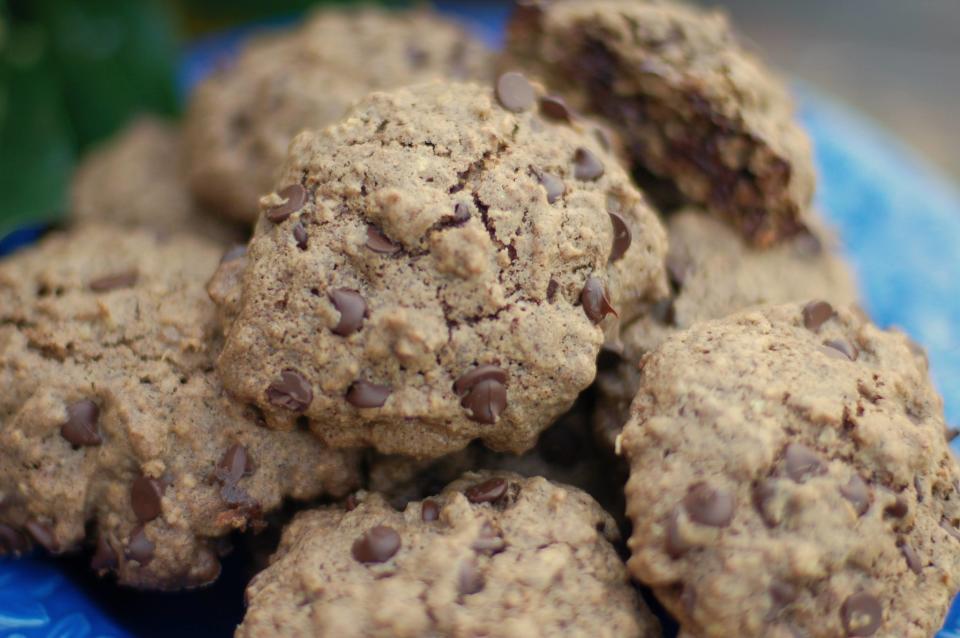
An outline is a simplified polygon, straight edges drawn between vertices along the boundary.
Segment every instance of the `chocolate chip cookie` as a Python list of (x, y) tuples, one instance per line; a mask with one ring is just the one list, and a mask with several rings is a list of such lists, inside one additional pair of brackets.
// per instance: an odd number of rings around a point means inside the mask
[(89, 225), (49, 237), (40, 244), (0, 263), (0, 436), (0, 553), (21, 554), (37, 544), (56, 554), (92, 546), (91, 567), (99, 573), (115, 572), (120, 583), (140, 588), (177, 589), (207, 584), (219, 576), (219, 553), (228, 547), (226, 535), (261, 523), (262, 515), (280, 506), (284, 498), (310, 499), (325, 495), (339, 497), (356, 488), (359, 478), (357, 454), (327, 450), (307, 432), (278, 433), (258, 425), (258, 412), (230, 401), (212, 371), (217, 334), (214, 306), (205, 295), (204, 282), (217, 263), (221, 249), (210, 242), (180, 235), (160, 239), (148, 231)]
[(767, 246), (803, 230), (801, 215), (810, 205), (815, 183), (809, 141), (794, 117), (793, 104), (784, 86), (758, 59), (738, 43), (724, 15), (674, 2), (647, 0), (523, 0), (513, 18), (508, 38), (509, 60), (535, 69), (578, 107), (605, 116), (622, 136), (634, 163), (655, 175), (671, 179), (687, 198), (727, 219), (756, 245)]
[(643, 361), (640, 389), (622, 437), (622, 449), (632, 468), (626, 491), (628, 513), (634, 524), (629, 565), (632, 575), (650, 586), (690, 635), (699, 637), (886, 636), (926, 638), (935, 634), (960, 583), (960, 472), (946, 442), (941, 400), (929, 382), (925, 359), (905, 336), (873, 327), (860, 313), (816, 301), (749, 311), (721, 320), (703, 322), (671, 337)]
[(356, 638), (373, 636), (577, 636), (661, 638), (660, 627), (631, 587), (624, 567), (612, 545), (617, 535), (613, 522), (585, 493), (538, 478), (525, 479), (508, 473), (467, 474), (435, 497), (410, 504), (399, 513), (376, 494), (366, 494), (352, 510), (330, 507), (303, 513), (287, 528), (271, 566), (255, 578), (247, 590), (248, 611), (236, 637), (329, 635)]
[(288, 430), (303, 418), (323, 441), (334, 447), (370, 445), (385, 453), (427, 458), (462, 449), (475, 437), (497, 450), (522, 453), (533, 446), (539, 433), (568, 409), (595, 376), (595, 359), (607, 331), (617, 332), (617, 319), (628, 320), (667, 290), (664, 272), (665, 237), (657, 219), (611, 154), (604, 150), (589, 121), (557, 116), (525, 78), (507, 73), (493, 89), (481, 85), (437, 82), (368, 96), (340, 123), (321, 132), (304, 132), (293, 143), (278, 189), (261, 200), (263, 211), (248, 251), (239, 311), (228, 332), (218, 369), (228, 390), (263, 409), (269, 426)]
[(809, 213), (804, 217), (808, 231), (768, 250), (756, 250), (724, 224), (699, 210), (687, 209), (671, 216), (666, 223), (670, 248), (666, 263), (671, 285), (671, 295), (657, 303), (651, 314), (625, 327), (619, 353), (609, 352), (602, 354), (597, 386), (598, 396), (595, 424), (597, 433), (611, 444), (627, 419), (628, 410), (637, 389), (640, 358), (669, 336), (702, 320), (721, 318), (752, 306), (818, 298), (837, 304), (850, 304), (857, 300), (856, 287), (849, 267), (838, 254), (832, 233), (815, 214)]
[(343, 8), (318, 10), (298, 29), (257, 39), (249, 44), (234, 64), (218, 72), (199, 87), (190, 104), (187, 115), (186, 156), (190, 183), (197, 197), (215, 211), (245, 223), (256, 220), (258, 198), (272, 189), (292, 137), (305, 128), (320, 128), (339, 119), (353, 102), (374, 90), (397, 87), (436, 78), (487, 79), (492, 76), (491, 53), (460, 26), (425, 9), (401, 12)]
[(70, 197), (70, 218), (79, 223), (94, 222), (146, 228), (168, 233), (190, 233), (224, 244), (246, 238), (244, 233), (237, 227), (209, 214), (194, 202), (183, 174), (180, 160), (181, 148), (180, 132), (174, 124), (149, 116), (144, 116), (136, 120), (110, 140), (84, 158), (72, 178)]

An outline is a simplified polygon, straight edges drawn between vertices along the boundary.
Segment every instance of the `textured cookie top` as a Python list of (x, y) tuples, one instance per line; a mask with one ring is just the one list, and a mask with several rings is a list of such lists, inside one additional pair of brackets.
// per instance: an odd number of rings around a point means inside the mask
[(606, 116), (622, 135), (634, 160), (652, 173), (672, 179), (688, 198), (725, 216), (756, 244), (769, 245), (802, 229), (800, 217), (809, 206), (815, 185), (809, 141), (794, 117), (793, 104), (783, 84), (764, 64), (741, 46), (723, 13), (695, 8), (682, 3), (647, 0), (545, 1), (522, 2), (512, 21), (508, 41), (511, 60), (538, 70), (557, 88), (566, 90), (580, 107)]
[(654, 349), (667, 337), (700, 321), (721, 318), (752, 306), (823, 299), (835, 304), (850, 304), (857, 300), (856, 287), (849, 267), (835, 251), (834, 238), (815, 215), (808, 215), (805, 222), (811, 231), (767, 250), (755, 250), (725, 224), (699, 210), (687, 209), (671, 216), (666, 223), (670, 248), (666, 263), (671, 285), (671, 295), (657, 304), (653, 312), (624, 328), (620, 356), (609, 353), (598, 377), (599, 396), (595, 426), (611, 442), (626, 420), (629, 406), (636, 392), (639, 374), (638, 363), (644, 354)]
[(92, 568), (101, 573), (115, 571), (121, 583), (142, 588), (173, 589), (203, 585), (217, 578), (224, 536), (249, 524), (260, 525), (262, 515), (280, 505), (285, 496), (305, 499), (327, 494), (341, 496), (357, 486), (359, 458), (352, 454), (327, 451), (307, 432), (280, 433), (258, 426), (256, 414), (229, 401), (212, 372), (216, 330), (213, 304), (204, 296), (203, 283), (216, 264), (221, 249), (212, 244), (178, 235), (162, 240), (144, 231), (89, 226), (53, 236), (0, 264), (0, 447), (0, 553), (23, 553), (34, 542), (57, 554), (93, 545)]
[(380, 636), (463, 636), (520, 637), (545, 635), (661, 638), (660, 627), (631, 587), (624, 567), (611, 543), (616, 533), (611, 518), (584, 493), (537, 478), (524, 479), (514, 474), (467, 474), (432, 499), (410, 503), (402, 513), (394, 510), (377, 494), (366, 495), (352, 511), (331, 507), (300, 514), (288, 528), (270, 567), (255, 578), (247, 590), (248, 611), (237, 637), (331, 635), (353, 638)]
[(77, 169), (72, 179), (70, 198), (70, 214), (72, 219), (81, 222), (97, 222), (149, 228), (168, 233), (187, 232), (223, 243), (241, 238), (239, 230), (207, 214), (193, 201), (180, 162), (181, 146), (179, 130), (172, 124), (146, 115), (134, 121), (113, 138), (87, 155)]
[(187, 160), (193, 192), (216, 211), (250, 223), (256, 218), (258, 197), (270, 191), (292, 138), (303, 129), (321, 128), (341, 118), (349, 105), (372, 91), (426, 81), (434, 78), (487, 79), (492, 75), (490, 53), (459, 26), (427, 10), (407, 11), (320, 9), (296, 30), (254, 40), (242, 53), (236, 63), (211, 77), (199, 87), (191, 102), (187, 118)]
[(295, 140), (277, 192), (262, 199), (263, 213), (249, 248), (239, 311), (218, 364), (227, 388), (262, 408), (271, 426), (289, 429), (300, 416), (307, 416), (315, 433), (333, 446), (373, 445), (383, 452), (428, 457), (459, 449), (476, 437), (495, 449), (521, 452), (532, 447), (538, 433), (565, 411), (595, 376), (595, 359), (607, 329), (638, 314), (645, 302), (666, 294), (664, 233), (655, 216), (585, 120), (548, 117), (551, 106), (538, 106), (533, 86), (517, 75), (503, 77), (496, 92), (476, 84), (434, 83), (370, 96), (359, 103), (342, 123), (317, 133), (304, 133)]
[(925, 359), (903, 335), (879, 330), (855, 312), (834, 309), (823, 302), (750, 311), (724, 320), (705, 322), (672, 337), (644, 360), (640, 387), (621, 444), (632, 470), (626, 490), (628, 514), (634, 523), (629, 566), (634, 576), (650, 586), (693, 636), (740, 636), (884, 636), (925, 637), (934, 635), (960, 583), (960, 500), (957, 465), (946, 444), (941, 402), (928, 380)]

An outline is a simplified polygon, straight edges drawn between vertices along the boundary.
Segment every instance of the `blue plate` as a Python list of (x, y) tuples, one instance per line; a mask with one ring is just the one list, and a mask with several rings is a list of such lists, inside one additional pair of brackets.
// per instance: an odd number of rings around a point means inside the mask
[[(804, 120), (816, 142), (820, 176), (819, 204), (840, 231), (845, 251), (856, 268), (867, 309), (879, 325), (901, 327), (929, 349), (934, 380), (945, 397), (946, 415), (952, 424), (960, 420), (960, 299), (956, 294), (960, 268), (960, 193), (953, 184), (902, 144), (861, 117), (806, 87), (798, 87)], [(197, 593), (168, 595), (140, 593), (116, 588), (91, 576), (82, 557), (55, 561), (39, 556), (14, 561), (0, 559), (0, 637), (91, 638), (95, 637), (140, 638), (179, 636), (229, 637), (242, 616), (242, 592), (245, 580), (243, 557), (226, 560), (223, 577), (215, 586)], [(185, 92), (217, 62), (236, 49), (249, 28), (199, 43), (185, 56), (180, 86)], [(491, 43), (498, 44), (507, 9), (497, 3), (439, 2), (440, 7), (465, 19)], [(0, 255), (37, 238), (38, 229), (26, 229), (0, 241)], [(938, 638), (960, 638), (960, 605), (956, 605)]]

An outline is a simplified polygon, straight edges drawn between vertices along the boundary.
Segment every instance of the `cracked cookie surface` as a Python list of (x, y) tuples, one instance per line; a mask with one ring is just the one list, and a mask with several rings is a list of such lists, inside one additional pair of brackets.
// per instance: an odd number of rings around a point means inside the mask
[(617, 334), (617, 321), (636, 317), (649, 301), (666, 294), (665, 237), (657, 219), (616, 161), (603, 147), (590, 121), (546, 116), (533, 87), (521, 76), (502, 77), (495, 91), (477, 84), (435, 83), (368, 96), (340, 123), (321, 132), (301, 134), (294, 142), (277, 191), (261, 200), (263, 212), (249, 248), (239, 304), (217, 367), (228, 389), (262, 408), (270, 426), (289, 430), (303, 416), (321, 439), (334, 446), (372, 445), (382, 452), (426, 458), (456, 451), (477, 438), (496, 450), (520, 453), (532, 447), (539, 432), (566, 411), (594, 378), (596, 356), (607, 332)]
[(644, 360), (640, 386), (621, 444), (632, 470), (626, 489), (628, 515), (634, 523), (629, 567), (635, 578), (650, 586), (690, 635), (705, 638), (735, 636), (773, 638), (863, 636), (925, 638), (936, 632), (960, 583), (960, 473), (946, 442), (941, 400), (929, 382), (925, 356), (902, 334), (881, 331), (855, 312), (819, 302), (770, 307), (700, 324), (671, 337)]
[(670, 247), (666, 263), (671, 285), (671, 295), (656, 304), (654, 311), (625, 327), (621, 333), (622, 351), (603, 353), (597, 381), (597, 399), (594, 423), (597, 434), (611, 446), (626, 420), (639, 383), (639, 362), (644, 354), (653, 350), (666, 338), (703, 320), (718, 319), (753, 306), (822, 299), (840, 305), (855, 303), (858, 297), (852, 271), (837, 251), (836, 242), (831, 232), (814, 213), (804, 216), (808, 232), (767, 250), (755, 250), (726, 225), (698, 209), (687, 208), (670, 216), (665, 223)]
[(491, 53), (461, 27), (429, 10), (393, 11), (342, 8), (318, 10), (294, 31), (260, 37), (247, 46), (235, 63), (212, 76), (199, 87), (191, 100), (186, 123), (186, 158), (190, 183), (197, 197), (215, 211), (246, 223), (256, 220), (258, 198), (273, 189), (275, 177), (284, 160), (289, 143), (300, 130), (320, 128), (339, 120), (353, 102), (371, 92), (439, 78), (488, 80), (492, 75)]
[(381, 636), (489, 636), (493, 637), (566, 636), (661, 638), (660, 627), (630, 584), (624, 567), (611, 542), (617, 537), (613, 520), (585, 493), (538, 478), (525, 479), (510, 473), (468, 473), (431, 499), (409, 503), (403, 512), (397, 511), (376, 493), (364, 494), (351, 512), (334, 506), (300, 514), (286, 530), (270, 567), (256, 577), (247, 589), (248, 612), (237, 632), (238, 638), (266, 635), (288, 636), (333, 635), (355, 638)]
[(0, 554), (22, 554), (37, 544), (56, 554), (91, 547), (91, 568), (100, 573), (115, 572), (120, 584), (149, 589), (178, 589), (208, 584), (220, 574), (219, 553), (228, 548), (227, 534), (261, 523), (262, 515), (280, 506), (285, 498), (310, 499), (325, 495), (339, 497), (356, 488), (360, 478), (357, 455), (327, 450), (307, 432), (280, 433), (258, 426), (256, 413), (229, 400), (212, 370), (217, 336), (215, 309), (202, 288), (222, 252), (215, 244), (182, 235), (160, 239), (147, 231), (90, 225), (50, 236), (37, 245), (0, 262), (0, 452)]
[(701, 10), (678, 2), (655, 0), (526, 0), (515, 13), (508, 36), (509, 61), (535, 69), (555, 87), (566, 92), (577, 107), (605, 116), (623, 139), (633, 162), (651, 173), (672, 180), (686, 197), (725, 218), (754, 243), (765, 247), (803, 230), (801, 215), (810, 207), (815, 180), (809, 140), (794, 117), (793, 102), (781, 81), (738, 42), (722, 12)]
[(193, 200), (180, 162), (181, 146), (180, 130), (174, 124), (143, 115), (101, 146), (95, 149), (83, 159), (72, 178), (70, 197), (70, 216), (73, 221), (116, 224), (124, 226), (143, 227), (169, 233), (190, 233), (224, 244), (245, 238), (241, 230), (208, 213)]

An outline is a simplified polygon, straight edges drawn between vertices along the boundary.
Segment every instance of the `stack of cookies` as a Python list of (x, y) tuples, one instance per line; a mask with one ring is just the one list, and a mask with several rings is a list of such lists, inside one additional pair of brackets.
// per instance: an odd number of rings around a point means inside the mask
[(278, 547), (247, 588), (247, 612), (236, 636), (572, 636), (726, 638), (931, 637), (960, 586), (960, 475), (923, 351), (902, 334), (875, 328), (858, 308), (851, 275), (811, 202), (815, 188), (810, 147), (782, 82), (737, 41), (724, 17), (667, 0), (528, 1), (516, 4), (503, 53), (494, 55), (457, 25), (428, 11), (320, 10), (295, 29), (260, 37), (195, 91), (183, 126), (142, 119), (88, 158), (74, 178), (71, 224), (0, 266), (0, 554), (88, 552), (92, 569), (124, 586), (167, 591), (200, 587), (215, 581), (229, 545), (287, 521)]

